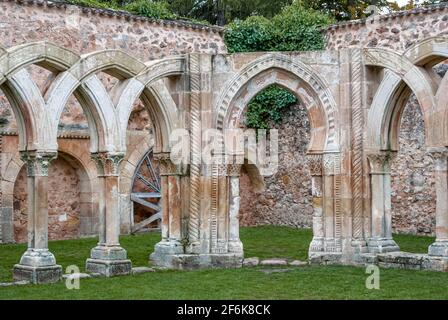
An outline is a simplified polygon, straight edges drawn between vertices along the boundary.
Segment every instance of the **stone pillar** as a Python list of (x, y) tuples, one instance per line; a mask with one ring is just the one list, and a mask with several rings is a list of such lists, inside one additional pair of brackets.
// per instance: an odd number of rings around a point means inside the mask
[(434, 168), (436, 192), (436, 241), (428, 247), (428, 254), (432, 256), (448, 256), (448, 176), (447, 172), (448, 156), (448, 148), (435, 148), (428, 150), (431, 156), (434, 160)]
[(371, 237), (368, 241), (368, 245), (370, 253), (379, 253), (397, 251), (401, 250), (392, 238), (392, 223), (391, 200), (391, 189), (390, 164), (392, 156), (392, 152), (376, 152), (367, 155), (370, 165), (371, 197)]
[(313, 212), (313, 238), (309, 249), (309, 253), (320, 252), (324, 252), (324, 239), (325, 235), (324, 231), (323, 210), (322, 171), (322, 154), (307, 154), (307, 160), (310, 171), (312, 182)]
[(19, 264), (14, 265), (13, 276), (15, 280), (27, 280), (33, 283), (50, 283), (59, 281), (62, 275), (62, 267), (56, 264), (56, 260), (54, 256), (48, 249), (48, 170), (51, 161), (56, 158), (57, 153), (35, 151), (33, 152), (23, 152), (21, 156), (26, 165), (28, 178), (27, 184), (28, 202), (28, 249), (22, 256)]
[(240, 178), (241, 164), (230, 164), (228, 167), (228, 172), (230, 188), (229, 201), (229, 222), (228, 245), (228, 251), (231, 253), (236, 253), (243, 254), (243, 245), (240, 239), (239, 232), (239, 221), (240, 199), (240, 187), (239, 189)]
[(119, 202), (119, 165), (123, 158), (123, 154), (105, 153), (101, 153), (93, 154), (93, 158), (97, 164), (98, 175), (100, 190), (98, 190), (99, 198), (99, 242), (97, 246), (91, 250), (91, 256), (86, 262), (86, 271), (93, 273), (98, 273), (109, 277), (119, 275), (130, 274), (132, 266), (131, 262), (127, 257), (127, 253), (119, 244), (120, 225)]
[(154, 251), (150, 256), (150, 260), (161, 266), (172, 267), (173, 255), (184, 254), (184, 247), (182, 227), (182, 200), (181, 191), (182, 187), (181, 180), (187, 169), (174, 164), (170, 158), (170, 153), (158, 153), (154, 155), (154, 159), (159, 162), (161, 180), (162, 206), (162, 220), (161, 224), (162, 238), (160, 242), (155, 245)]

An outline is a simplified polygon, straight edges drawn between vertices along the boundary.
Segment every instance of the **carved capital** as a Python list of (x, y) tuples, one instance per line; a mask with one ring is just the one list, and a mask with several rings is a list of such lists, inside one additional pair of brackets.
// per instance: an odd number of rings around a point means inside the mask
[(371, 153), (367, 154), (367, 157), (369, 161), (370, 167), (370, 173), (373, 174), (389, 174), (390, 172), (390, 163), (392, 159), (395, 155), (395, 153), (389, 152), (374, 152), (376, 153)]
[(430, 155), (434, 162), (435, 170), (438, 171), (446, 171), (448, 166), (448, 148), (442, 147), (440, 148), (428, 148), (427, 152)]
[(306, 158), (307, 162), (310, 172), (311, 176), (322, 176), (323, 162), (322, 163), (323, 158), (322, 154), (307, 154)]
[(185, 175), (187, 174), (188, 165), (178, 165), (172, 162), (169, 152), (162, 152), (160, 153), (154, 153), (153, 156), (154, 160), (158, 162), (159, 164), (159, 172), (161, 176)]
[(92, 154), (92, 158), (95, 162), (97, 166), (98, 176), (119, 176), (119, 166), (124, 157), (123, 153), (100, 152), (101, 153), (96, 153)]
[(51, 161), (57, 158), (57, 152), (49, 152), (33, 151), (29, 152), (25, 151), (20, 153), (21, 158), (25, 163), (27, 170), (27, 176), (48, 176), (48, 172)]
[(339, 173), (340, 169), (340, 155), (337, 153), (326, 153), (322, 155), (322, 160), (323, 164), (322, 166), (323, 170), (322, 174), (325, 175), (335, 175)]

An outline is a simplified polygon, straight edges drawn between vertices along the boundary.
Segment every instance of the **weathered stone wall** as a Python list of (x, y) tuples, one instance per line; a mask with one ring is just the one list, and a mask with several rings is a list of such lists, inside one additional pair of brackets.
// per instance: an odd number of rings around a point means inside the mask
[(285, 110), (282, 120), (279, 124), (271, 123), (272, 127), (278, 130), (279, 136), (279, 165), (277, 173), (272, 176), (264, 178), (265, 186), (264, 190), (256, 192), (252, 186), (248, 175), (243, 171), (240, 182), (241, 193), (240, 214), (241, 225), (260, 225), (264, 224), (285, 225), (300, 227), (311, 227), (313, 211), (311, 189), (311, 178), (305, 157), (310, 137), (310, 125), (306, 108), (300, 105), (291, 106), (289, 110)]
[[(80, 196), (81, 192), (80, 187), (80, 178), (75, 169), (68, 162), (61, 158), (58, 158), (51, 163), (49, 171), (49, 187), (48, 200), (49, 204), (48, 221), (48, 236), (50, 240), (57, 239), (69, 239), (78, 237), (80, 234), (80, 221), (81, 201)], [(27, 183), (26, 168), (22, 167), (14, 187), (14, 233), (16, 242), (27, 242)]]
[[(82, 7), (60, 3), (54, 3), (42, 1), (26, 1), (22, 2), (1, 0), (0, 5), (0, 47), (6, 48), (27, 43), (41, 41), (49, 41), (80, 54), (85, 54), (104, 49), (119, 49), (127, 52), (142, 61), (147, 61), (180, 54), (195, 52), (214, 54), (227, 52), (222, 38), (221, 29), (216, 27), (210, 27), (182, 21), (156, 21), (122, 12)], [(61, 117), (61, 129), (68, 130), (82, 130), (87, 128), (87, 122), (80, 106), (72, 96)], [(41, 91), (45, 92), (55, 75), (47, 70), (36, 66), (29, 66), (28, 70)], [(9, 104), (0, 90), (0, 125), (2, 130), (14, 130), (16, 126), (9, 107)], [(98, 73), (99, 77), (108, 89), (112, 87), (116, 79), (104, 73)], [(141, 105), (135, 107), (141, 110)]]
[[(157, 21), (116, 11), (78, 7), (79, 6), (41, 1), (2, 1), (0, 3), (0, 47), (5, 48), (37, 41), (49, 41), (81, 54), (85, 54), (104, 49), (120, 49), (142, 61), (148, 61), (174, 55), (196, 52), (214, 54), (227, 52), (220, 28), (210, 27), (182, 21)], [(80, 195), (67, 195), (70, 189), (77, 190), (72, 180), (76, 177), (73, 166), (59, 159), (50, 168), (50, 193), (55, 178), (60, 188), (49, 199), (50, 212), (49, 223), (49, 239), (62, 239), (74, 237), (81, 234), (95, 234), (97, 226), (95, 221), (95, 209), (78, 202)], [(80, 135), (84, 136), (88, 134), (88, 125), (86, 117), (77, 99), (72, 94), (61, 116), (59, 127), (60, 135), (69, 137), (79, 148), (67, 143), (68, 149), (88, 155), (89, 147), (88, 140), (73, 138)], [(26, 175), (22, 169), (14, 189), (14, 224), (16, 241), (26, 241)], [(148, 113), (139, 99), (135, 104), (129, 121), (128, 130), (145, 131), (152, 135), (152, 127)], [(8, 100), (0, 89), (0, 131), (9, 135), (17, 133), (17, 125)], [(56, 74), (39, 66), (31, 65), (26, 68), (40, 91), (44, 94), (54, 79)], [(103, 72), (96, 73), (108, 91), (117, 83), (117, 79)], [(1, 165), (6, 166), (16, 150), (3, 150)], [(134, 136), (130, 136), (128, 156), (138, 147), (133, 144)], [(6, 136), (5, 140), (9, 149), (15, 136)], [(59, 221), (60, 213), (67, 213), (67, 221)], [(126, 226), (130, 217), (122, 217)], [(62, 203), (65, 197), (72, 200)]]
[(404, 110), (400, 129), (399, 142), (399, 150), (391, 165), (392, 207), (392, 222), (394, 231), (398, 233), (427, 234), (433, 235), (435, 231), (435, 207), (436, 201), (433, 160), (426, 152), (424, 130), (424, 126), (421, 109), (414, 95), (412, 95)]
[(389, 48), (401, 52), (417, 42), (432, 36), (442, 35), (447, 33), (448, 25), (448, 5), (431, 8), (423, 8), (386, 15), (380, 16), (366, 20), (358, 20), (332, 26), (328, 28), (324, 31), (327, 39), (327, 49), (339, 49), (351, 47), (376, 47)]
[[(279, 171), (274, 177), (264, 178), (265, 190), (260, 192), (254, 192), (247, 175), (243, 173), (241, 180), (242, 193), (241, 198), (241, 221), (243, 225), (273, 224), (311, 227), (312, 206), (311, 201), (310, 178), (304, 157), (309, 139), (309, 125), (306, 110), (285, 112), (282, 122), (279, 126), (272, 126), (279, 129), (280, 164)], [(399, 142), (399, 149), (391, 167), (393, 225), (394, 233), (435, 234), (435, 190), (432, 159), (426, 152), (423, 118), (416, 98), (412, 95), (402, 114)], [(340, 49), (350, 47), (385, 47), (402, 52), (416, 42), (431, 36), (445, 34), (448, 26), (448, 8), (441, 7), (437, 9), (421, 9), (398, 14), (378, 17), (374, 20), (350, 22), (328, 28), (326, 35), (328, 49)], [(284, 161), (292, 155), (298, 162)], [(283, 154), (284, 149), (291, 149), (293, 153)], [(443, 75), (443, 65), (436, 69)]]

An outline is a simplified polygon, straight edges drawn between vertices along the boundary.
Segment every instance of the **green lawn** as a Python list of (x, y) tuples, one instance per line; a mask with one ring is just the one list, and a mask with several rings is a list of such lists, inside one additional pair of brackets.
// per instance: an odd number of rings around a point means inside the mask
[[(310, 266), (292, 269), (288, 272), (266, 273), (262, 267), (224, 270), (165, 271), (125, 277), (86, 279), (81, 281), (81, 290), (67, 290), (64, 282), (48, 285), (32, 285), (0, 288), (0, 299), (232, 299), (414, 299), (448, 299), (448, 273), (381, 269), (381, 290), (369, 290), (365, 288), (366, 273), (364, 268), (340, 266)], [(293, 259), (306, 259), (308, 243), (311, 238), (311, 231), (291, 228), (266, 226), (267, 227), (241, 228), (241, 235), (245, 248), (246, 257), (257, 256), (261, 258), (282, 257)], [(74, 263), (83, 269), (85, 259), (89, 254), (89, 249), (96, 244), (96, 239), (82, 239), (50, 242), (50, 249), (56, 255), (58, 263), (65, 267)], [(121, 243), (126, 249), (135, 266), (147, 265), (147, 258), (155, 243), (159, 240), (160, 234), (155, 233), (133, 236), (122, 236)], [(0, 281), (11, 280), (11, 267), (17, 262), (25, 249), (25, 245), (0, 245)], [(432, 239), (424, 237), (397, 236), (397, 241), (405, 251), (425, 252)]]

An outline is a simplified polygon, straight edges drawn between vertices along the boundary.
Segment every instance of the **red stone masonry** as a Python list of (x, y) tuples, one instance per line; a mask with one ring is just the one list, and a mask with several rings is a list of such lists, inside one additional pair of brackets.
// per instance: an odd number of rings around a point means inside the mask
[(418, 41), (433, 36), (447, 34), (448, 30), (448, 3), (434, 6), (418, 8), (413, 10), (401, 11), (389, 14), (377, 16), (365, 19), (350, 21), (330, 26), (322, 30), (326, 37), (327, 41), (327, 49), (337, 49), (352, 47), (384, 47), (393, 49), (401, 52)]
[(6, 48), (17, 45), (37, 41), (47, 40), (82, 54), (104, 49), (121, 49), (143, 61), (162, 58), (166, 56), (192, 52), (211, 53), (209, 54), (223, 53), (227, 51), (222, 38), (223, 29), (184, 21), (155, 20), (121, 11), (91, 8), (64, 3), (38, 0), (32, 1), (0, 0), (0, 45)]

